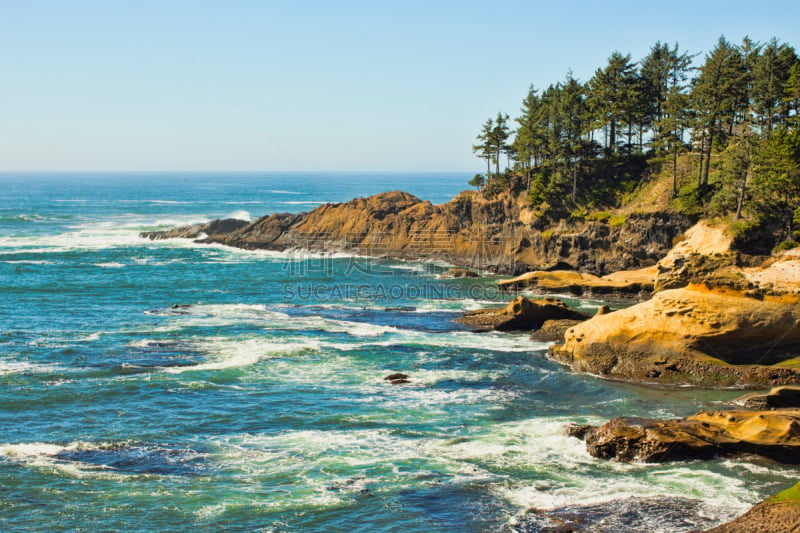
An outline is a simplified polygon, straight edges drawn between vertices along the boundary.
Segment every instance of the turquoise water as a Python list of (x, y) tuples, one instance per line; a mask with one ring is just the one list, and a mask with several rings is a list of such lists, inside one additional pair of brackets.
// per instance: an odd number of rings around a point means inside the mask
[[(718, 461), (671, 465), (623, 465), (595, 460), (561, 430), (568, 422), (599, 423), (618, 415), (682, 416), (736, 395), (728, 392), (657, 391), (574, 375), (544, 358), (546, 347), (523, 334), (471, 333), (452, 321), (459, 313), (502, 301), (491, 275), (473, 280), (438, 280), (446, 265), (346, 257), (245, 251), (178, 240), (152, 242), (138, 237), (138, 232), (228, 216), (249, 219), (276, 211), (298, 212), (326, 203), (398, 188), (440, 204), (462, 189), (469, 176), (458, 174), (259, 174), (255, 173), (87, 174), (0, 174), (0, 473), (0, 531), (385, 531), (422, 532), (537, 531), (526, 510), (601, 505), (611, 511), (634, 498), (687, 498), (693, 502), (677, 519), (655, 509), (627, 522), (629, 531), (677, 531), (731, 517), (766, 495), (792, 483), (796, 470), (764, 462)], [(382, 378), (397, 371), (410, 375), (409, 384), (391, 385)], [(589, 311), (600, 302), (570, 301)]]

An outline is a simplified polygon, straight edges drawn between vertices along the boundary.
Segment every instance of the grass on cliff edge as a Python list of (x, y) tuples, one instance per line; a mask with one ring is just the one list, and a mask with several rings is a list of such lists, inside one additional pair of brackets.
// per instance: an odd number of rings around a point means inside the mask
[(779, 503), (790, 503), (800, 505), (800, 483), (798, 483), (793, 486), (767, 499), (765, 503), (770, 503), (774, 504)]

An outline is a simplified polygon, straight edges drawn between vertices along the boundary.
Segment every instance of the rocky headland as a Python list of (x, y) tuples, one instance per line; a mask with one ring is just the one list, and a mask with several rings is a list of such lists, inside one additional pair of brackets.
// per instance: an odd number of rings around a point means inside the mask
[(309, 212), (297, 214), (279, 213), (263, 217), (249, 224), (224, 226), (218, 222), (142, 233), (143, 238), (189, 238), (208, 243), (217, 243), (248, 249), (264, 249), (280, 251), (300, 249), (322, 252), (345, 252), (363, 255), (415, 260), (439, 259), (457, 266), (515, 275), (557, 264), (599, 276), (622, 270), (652, 266), (670, 250), (674, 239), (691, 226), (688, 218), (668, 213), (631, 214), (622, 223), (614, 226), (602, 221), (564, 221), (554, 226), (545, 224), (523, 194), (504, 192), (489, 198), (476, 191), (464, 191), (445, 204), (435, 205), (403, 192), (394, 191), (340, 203), (325, 204)]

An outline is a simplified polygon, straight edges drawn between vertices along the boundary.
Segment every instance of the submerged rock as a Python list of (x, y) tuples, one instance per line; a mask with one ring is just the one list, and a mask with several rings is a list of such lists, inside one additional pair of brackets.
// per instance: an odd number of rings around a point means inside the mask
[(480, 276), (478, 274), (468, 269), (460, 268), (451, 268), (446, 271), (439, 276), (440, 279), (468, 278), (476, 278)]
[(709, 516), (709, 510), (703, 502), (696, 499), (669, 497), (629, 497), (600, 503), (584, 505), (578, 502), (551, 510), (531, 509), (521, 516), (515, 517), (514, 524), (508, 524), (501, 529), (501, 533), (605, 533), (669, 531), (680, 532), (708, 527), (717, 522)]
[(601, 427), (577, 426), (568, 429), (568, 434), (585, 440), (588, 452), (595, 457), (626, 462), (632, 461), (657, 462), (702, 459), (740, 454), (754, 454), (785, 463), (800, 464), (800, 410), (774, 411), (731, 410), (727, 411), (704, 411), (684, 419), (664, 420), (629, 417), (615, 418)]
[(800, 482), (792, 487), (764, 500), (753, 507), (746, 513), (730, 522), (705, 531), (707, 533), (797, 533), (800, 528)]
[(553, 298), (548, 298), (533, 300), (520, 296), (511, 301), (503, 308), (484, 309), (466, 312), (463, 316), (455, 321), (468, 325), (477, 330), (486, 330), (509, 331), (517, 330), (528, 331), (540, 328), (546, 321), (564, 319), (581, 320), (589, 317), (580, 312), (570, 308), (560, 300)]
[(383, 378), (385, 380), (394, 385), (399, 384), (405, 384), (410, 383), (409, 376), (406, 374), (397, 372), (399, 373), (394, 373), (387, 376)]

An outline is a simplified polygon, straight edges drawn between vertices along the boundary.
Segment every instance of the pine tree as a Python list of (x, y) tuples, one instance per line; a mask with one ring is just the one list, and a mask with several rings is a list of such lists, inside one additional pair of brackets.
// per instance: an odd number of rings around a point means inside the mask
[[(742, 56), (738, 48), (727, 42), (724, 37), (720, 37), (716, 47), (706, 58), (692, 91), (692, 98), (697, 120), (695, 124), (695, 129), (701, 143), (700, 158), (700, 172), (698, 178), (698, 189), (707, 186), (712, 152), (715, 141), (723, 141), (726, 135), (731, 134), (738, 118), (742, 117), (747, 106), (747, 74)], [(705, 158), (705, 167), (702, 166)]]
[(537, 90), (531, 85), (521, 108), (521, 116), (516, 119), (518, 126), (513, 144), (516, 151), (516, 158), (522, 166), (526, 173), (529, 189), (533, 169), (540, 163), (544, 134), (542, 130), (542, 106), (541, 99), (537, 94)]
[(472, 147), (473, 152), (480, 158), (486, 159), (487, 167), (487, 171), (486, 175), (487, 179), (491, 178), (491, 170), (490, 163), (493, 151), (492, 144), (492, 138), (494, 127), (495, 127), (493, 119), (489, 118), (482, 126), (481, 132), (476, 138), (480, 143)]
[(605, 146), (609, 153), (616, 153), (618, 149), (618, 130), (631, 120), (632, 99), (636, 97), (636, 92), (633, 88), (636, 83), (636, 75), (635, 64), (631, 62), (630, 54), (624, 56), (619, 52), (615, 52), (608, 58), (608, 63), (604, 69), (597, 69), (593, 77), (589, 82), (588, 99), (588, 104), (593, 113), (593, 119), (596, 126), (603, 128), (606, 138)]

